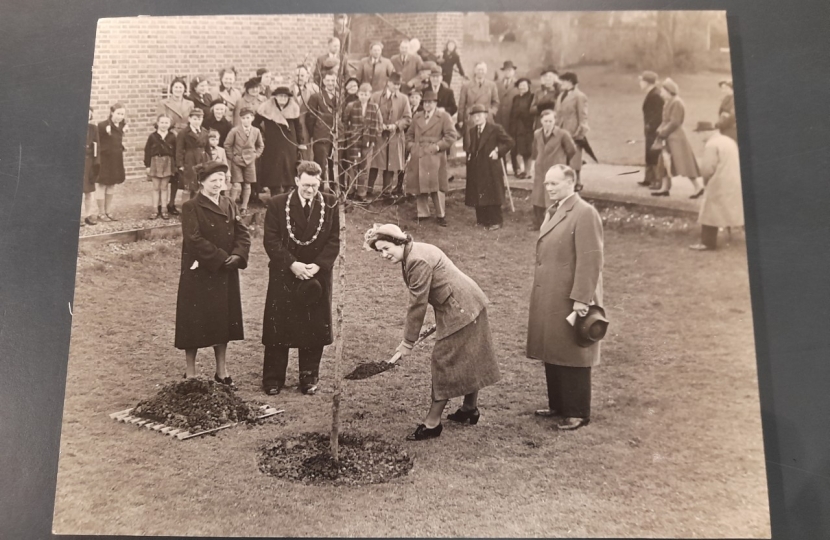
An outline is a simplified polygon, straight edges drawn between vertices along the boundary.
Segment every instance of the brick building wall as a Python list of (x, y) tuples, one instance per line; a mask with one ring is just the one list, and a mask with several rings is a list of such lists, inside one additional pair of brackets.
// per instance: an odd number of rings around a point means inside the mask
[(333, 15), (317, 14), (296, 15), (175, 17), (148, 17), (101, 19), (98, 24), (90, 104), (95, 109), (93, 120), (97, 122), (106, 119), (111, 104), (121, 101), (125, 105), (130, 129), (125, 139), (125, 164), (128, 178), (144, 177), (143, 148), (154, 121), (156, 105), (172, 75), (185, 75), (189, 78), (198, 74), (209, 77), (213, 86), (222, 67), (233, 66), (238, 70), (237, 86), (241, 88), (244, 81), (254, 75), (257, 68), (266, 67), (288, 79), (297, 64), (305, 59), (312, 63), (326, 48), (326, 41), (333, 33)]

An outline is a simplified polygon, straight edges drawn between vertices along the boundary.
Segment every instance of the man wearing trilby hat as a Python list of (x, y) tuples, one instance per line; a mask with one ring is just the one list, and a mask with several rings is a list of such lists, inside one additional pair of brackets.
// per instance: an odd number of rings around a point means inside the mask
[(602, 222), (597, 210), (579, 197), (576, 171), (565, 165), (558, 164), (551, 167), (545, 175), (544, 184), (551, 201), (536, 244), (536, 263), (530, 301), (526, 356), (544, 362), (547, 384), (548, 408), (535, 411), (539, 417), (560, 417), (558, 429), (573, 430), (586, 425), (590, 419), (592, 367), (600, 364), (600, 340), (607, 325), (603, 309), (602, 269), (603, 265), (603, 237)]
[[(501, 68), (503, 75), (497, 82), (497, 86), (499, 98), (499, 107), (494, 119), (499, 124), (509, 133), (510, 129), (509, 122), (514, 98), (519, 92), (516, 83), (516, 67), (511, 60), (506, 60)], [(519, 169), (517, 158), (515, 154), (511, 154), (511, 164), (514, 175), (518, 173)], [(505, 157), (504, 161), (506, 166), (507, 159)]]
[(339, 209), (335, 195), (319, 193), (321, 169), (315, 162), (301, 161), (297, 169), (296, 188), (290, 192), (277, 195), (268, 201), (264, 227), (264, 246), (269, 258), (269, 282), (265, 305), (262, 335), (262, 342), (265, 346), (262, 384), (266, 395), (277, 395), (285, 384), (289, 348), (299, 348), (300, 391), (308, 395), (316, 393), (320, 361), (324, 347), (333, 342), (331, 309), (332, 297), (332, 272), (339, 250)]
[(431, 195), (436, 211), (437, 224), (446, 227), (445, 210), (446, 193), (448, 189), (447, 157), (446, 152), (456, 141), (457, 135), (450, 114), (437, 110), (437, 96), (431, 89), (424, 92), (422, 104), (423, 110), (415, 114), (412, 124), (406, 133), (406, 147), (410, 154), (410, 159), (407, 165), (405, 182), (407, 195), (416, 195), (417, 214), (419, 220), (430, 217), (428, 202)]

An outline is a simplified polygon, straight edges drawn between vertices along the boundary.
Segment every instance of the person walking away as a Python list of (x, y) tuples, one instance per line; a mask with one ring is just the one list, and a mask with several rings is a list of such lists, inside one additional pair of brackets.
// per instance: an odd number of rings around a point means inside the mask
[(375, 182), (380, 171), (382, 175), (383, 188), (381, 194), (384, 199), (392, 196), (393, 187), (396, 195), (402, 194), (402, 186), (392, 186), (397, 173), (405, 168), (405, 133), (411, 124), (412, 114), (407, 97), (400, 92), (401, 82), (400, 74), (394, 72), (388, 79), (386, 89), (382, 92), (377, 92), (372, 95), (371, 102), (376, 104), (380, 112), (382, 125), (380, 139), (375, 147), (370, 167), (368, 193), (372, 194)]
[(578, 338), (576, 328), (567, 319), (567, 314), (574, 312), (581, 318), (588, 316), (590, 310), (604, 310), (602, 276), (604, 254), (602, 221), (596, 209), (579, 196), (575, 171), (566, 165), (555, 165), (546, 172), (544, 184), (552, 204), (548, 209), (536, 245), (536, 262), (529, 310), (526, 357), (544, 362), (548, 397), (548, 408), (535, 411), (539, 417), (561, 417), (557, 425), (559, 430), (575, 430), (590, 423), (591, 412), (591, 383), (592, 371), (600, 362), (600, 342), (582, 343)]
[(256, 161), (263, 153), (265, 147), (261, 131), (252, 125), (255, 115), (255, 111), (245, 106), (239, 112), (241, 125), (233, 128), (229, 133), (225, 143), (225, 150), (231, 166), (231, 179), (232, 183), (231, 196), (234, 200), (241, 195), (240, 215), (246, 216), (252, 191), (252, 186), (256, 181)]
[(428, 202), (431, 197), (436, 211), (436, 220), (439, 226), (446, 227), (446, 194), (448, 187), (447, 157), (446, 152), (456, 141), (457, 136), (451, 117), (444, 111), (437, 110), (437, 95), (429, 89), (423, 97), (423, 110), (415, 114), (411, 125), (406, 132), (406, 148), (412, 154), (406, 167), (406, 194), (416, 196), (417, 217), (419, 221), (430, 217)]
[(467, 157), (466, 162), (467, 185), (465, 192), (465, 205), (476, 208), (476, 224), (483, 226), (489, 231), (499, 230), (503, 224), (502, 207), (505, 196), (505, 187), (504, 170), (501, 161), (513, 146), (514, 142), (501, 126), (489, 120), (490, 112), (483, 104), (476, 104), (470, 112), (472, 125), (467, 129), (464, 139), (464, 149)]
[(670, 168), (662, 179), (661, 189), (652, 193), (651, 196), (669, 196), (673, 176), (683, 176), (689, 178), (693, 185), (695, 193), (689, 198), (696, 199), (703, 195), (704, 189), (699, 178), (700, 174), (697, 161), (683, 125), (685, 118), (685, 104), (679, 96), (679, 87), (671, 78), (666, 78), (661, 85), (661, 90), (664, 101), (662, 120), (657, 132), (657, 145), (665, 148), (670, 157)]
[(691, 249), (700, 251), (717, 249), (717, 240), (719, 228), (744, 227), (744, 218), (738, 145), (731, 137), (716, 129), (714, 125), (708, 122), (700, 122), (695, 131), (701, 133), (705, 143), (704, 152), (700, 167), (701, 174), (706, 188), (699, 215), (699, 222), (701, 226), (701, 242), (690, 246)]
[(639, 78), (640, 87), (646, 94), (642, 107), (644, 123), (645, 147), (645, 161), (646, 165), (644, 179), (639, 185), (657, 190), (661, 180), (657, 172), (658, 163), (660, 158), (661, 149), (654, 146), (657, 139), (657, 131), (662, 121), (662, 115), (664, 104), (660, 89), (657, 84), (658, 76), (654, 71), (644, 71)]
[(568, 132), (556, 126), (556, 112), (552, 109), (547, 109), (542, 112), (541, 121), (541, 127), (534, 132), (534, 136), (530, 167), (533, 184), (531, 199), (533, 207), (533, 222), (527, 229), (531, 231), (538, 231), (545, 218), (545, 212), (552, 202), (549, 198), (544, 183), (548, 170), (555, 165), (567, 165), (576, 153), (576, 145)]
[(298, 166), (296, 188), (290, 192), (273, 197), (268, 201), (264, 227), (264, 246), (269, 258), (269, 279), (264, 311), (262, 342), (265, 346), (262, 383), (266, 395), (278, 395), (285, 385), (289, 348), (299, 349), (299, 389), (303, 394), (312, 395), (317, 393), (320, 361), (325, 347), (333, 342), (332, 325), (332, 303), (333, 269), (340, 249), (339, 222), (339, 205), (334, 195), (319, 193), (322, 169), (314, 162), (302, 161)]

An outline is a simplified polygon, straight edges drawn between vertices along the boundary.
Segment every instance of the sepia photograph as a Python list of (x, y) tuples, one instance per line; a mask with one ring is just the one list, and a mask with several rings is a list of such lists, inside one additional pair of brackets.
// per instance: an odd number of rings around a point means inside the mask
[(77, 267), (53, 523), (54, 534), (251, 537), (564, 537), (769, 538), (770, 522), (750, 289), (730, 41), (725, 11), (528, 12), (524, 11), (152, 16), (99, 19), (96, 33), (83, 175)]

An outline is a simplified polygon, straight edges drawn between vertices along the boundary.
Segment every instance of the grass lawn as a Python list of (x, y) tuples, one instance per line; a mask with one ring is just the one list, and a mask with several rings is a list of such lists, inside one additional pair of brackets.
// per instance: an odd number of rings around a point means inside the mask
[[(267, 282), (267, 258), (258, 237), (254, 241), (249, 269), (241, 274), (247, 340), (229, 345), (229, 367), (243, 398), (263, 400), (287, 411), (274, 420), (253, 428), (238, 427), (184, 443), (111, 421), (106, 414), (130, 407), (183, 374), (184, 354), (172, 347), (180, 249), (176, 240), (103, 247), (80, 253), (62, 435), (54, 531), (62, 534), (213, 535), (226, 536), (527, 536), (769, 537), (769, 522), (745, 246), (739, 239), (716, 253), (693, 253), (685, 247), (695, 239), (694, 228), (660, 232), (639, 227), (637, 218), (616, 220), (606, 228), (605, 296), (611, 327), (603, 347), (603, 364), (595, 370), (593, 423), (575, 433), (559, 433), (532, 412), (546, 403), (543, 366), (524, 357), (528, 300), (531, 285), (535, 235), (525, 230), (531, 211), (525, 200), (497, 234), (473, 227), (474, 217), (456, 194), (449, 201), (450, 228), (414, 223), (414, 208), (407, 206), (379, 215), (361, 211), (349, 213), (345, 373), (360, 362), (388, 358), (400, 340), (407, 299), (399, 269), (360, 249), (364, 230), (374, 221), (397, 221), (417, 239), (436, 244), (484, 288), (492, 303), (489, 312), (504, 379), (481, 393), (482, 420), (476, 427), (448, 425), (439, 439), (411, 444), (402, 440), (420, 422), (429, 402), (429, 340), (397, 369), (365, 381), (344, 381), (344, 429), (379, 436), (402, 444), (416, 457), (412, 473), (391, 483), (357, 488), (308, 487), (264, 476), (257, 470), (256, 449), (275, 436), (329, 430), (333, 346), (326, 349), (321, 372), (321, 393), (309, 398), (290, 388), (272, 399), (259, 393), (262, 356), (261, 321)], [(212, 376), (212, 352), (199, 353), (201, 375)], [(288, 385), (297, 385), (296, 357), (290, 362)]]

